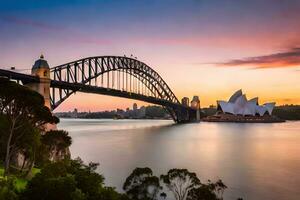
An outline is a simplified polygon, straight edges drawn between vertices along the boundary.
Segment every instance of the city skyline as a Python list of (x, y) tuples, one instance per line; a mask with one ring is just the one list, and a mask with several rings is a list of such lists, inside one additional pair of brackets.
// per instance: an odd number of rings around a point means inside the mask
[[(184, 95), (192, 99), (193, 95), (199, 95), (203, 108), (215, 103), (217, 99), (224, 100), (233, 92), (241, 88), (247, 92), (249, 98), (260, 96), (261, 102), (276, 101), (277, 105), (286, 104), (300, 104), (300, 94), (295, 91), (300, 91), (299, 79), (300, 69), (300, 27), (298, 22), (300, 5), (300, 1), (281, 1), (277, 0), (259, 1), (201, 1), (193, 0), (182, 2), (168, 1), (45, 1), (41, 2), (31, 1), (22, 2), (16, 1), (1, 1), (0, 25), (1, 29), (0, 36), (0, 68), (14, 67), (27, 73), (42, 52), (51, 67), (85, 57), (99, 55), (133, 55), (150, 66), (160, 74), (180, 100)], [(129, 107), (135, 101), (113, 97), (77, 93), (65, 101), (55, 112), (71, 110), (75, 107), (84, 111), (110, 110)], [(146, 103), (136, 102), (140, 105), (147, 105)]]

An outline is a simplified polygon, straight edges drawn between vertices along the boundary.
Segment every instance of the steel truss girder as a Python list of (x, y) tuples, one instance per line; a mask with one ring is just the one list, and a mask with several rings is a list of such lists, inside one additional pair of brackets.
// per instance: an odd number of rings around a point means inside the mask
[[(148, 90), (149, 95), (142, 94), (146, 97), (156, 98), (164, 102), (168, 102), (175, 105), (173, 106), (165, 106), (175, 121), (179, 120), (178, 116), (182, 109), (190, 109), (182, 106), (177, 98), (170, 88), (157, 72), (144, 63), (132, 58), (113, 56), (102, 56), (98, 57), (93, 57), (85, 58), (61, 65), (51, 68), (51, 77), (54, 84), (59, 82), (69, 84), (74, 84), (91, 85), (93, 80), (97, 85), (97, 78), (101, 78), (101, 82), (103, 85), (103, 78), (106, 73), (108, 89), (115, 89), (110, 87), (110, 75), (113, 80), (111, 83), (114, 84), (114, 80), (115, 77), (114, 72), (119, 73), (123, 73), (123, 78), (117, 77), (117, 83), (123, 81), (123, 88), (124, 86), (124, 72), (126, 75), (126, 92), (132, 93), (132, 91), (128, 91), (128, 80), (130, 80), (130, 88), (132, 78), (139, 81), (138, 85), (140, 88), (140, 83)], [(80, 91), (80, 87), (76, 87), (76, 89), (68, 87), (65, 88), (61, 87), (57, 87), (52, 85), (51, 104), (52, 109), (54, 109), (76, 91)], [(56, 91), (58, 88), (58, 98), (55, 91)]]

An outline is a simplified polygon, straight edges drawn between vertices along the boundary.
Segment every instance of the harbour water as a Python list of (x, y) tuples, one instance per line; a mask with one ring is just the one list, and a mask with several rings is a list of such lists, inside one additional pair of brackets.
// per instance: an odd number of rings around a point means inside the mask
[(172, 168), (184, 168), (196, 172), (201, 181), (222, 179), (228, 187), (224, 195), (225, 199), (234, 199), (241, 197), (245, 199), (267, 200), (300, 200), (300, 122), (291, 122), (267, 124), (219, 123), (205, 122), (177, 125), (167, 120), (99, 120), (77, 119), (61, 119), (58, 128), (67, 130), (74, 140), (71, 148), (72, 158), (79, 157), (86, 162), (92, 161), (101, 163), (98, 172), (105, 176), (105, 181), (107, 185), (116, 187), (117, 191), (122, 191), (122, 185), (126, 178), (135, 167), (150, 167), (158, 177)]

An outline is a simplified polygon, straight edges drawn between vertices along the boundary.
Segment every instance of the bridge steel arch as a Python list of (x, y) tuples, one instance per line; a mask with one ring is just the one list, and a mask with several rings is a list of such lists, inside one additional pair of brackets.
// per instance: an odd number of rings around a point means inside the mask
[(101, 94), (121, 97), (139, 100), (163, 106), (171, 115), (174, 121), (181, 122), (190, 121), (191, 116), (193, 119), (196, 112), (195, 109), (182, 105), (167, 84), (157, 72), (144, 63), (132, 58), (116, 56), (99, 56), (97, 57), (88, 57), (51, 68), (51, 102), (51, 107), (53, 111), (56, 108), (71, 95), (78, 91), (79, 92), (83, 92)]

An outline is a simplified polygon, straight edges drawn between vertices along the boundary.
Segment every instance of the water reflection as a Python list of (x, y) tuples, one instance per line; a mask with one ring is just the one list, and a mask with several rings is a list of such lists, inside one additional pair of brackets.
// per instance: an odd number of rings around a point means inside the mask
[(227, 200), (241, 196), (247, 199), (299, 199), (300, 195), (298, 188), (300, 181), (298, 170), (300, 166), (300, 122), (290, 122), (278, 124), (245, 124), (223, 123), (209, 123), (174, 125), (172, 121), (159, 120), (155, 121), (143, 120), (61, 120), (59, 127), (68, 130), (73, 138), (73, 143), (71, 150), (73, 158), (79, 156), (86, 161), (95, 161), (100, 163), (100, 172), (105, 175), (107, 184), (116, 186), (120, 191), (124, 180), (136, 166), (150, 166), (158, 176), (171, 168), (186, 168), (197, 173), (201, 180), (222, 178), (229, 187), (226, 193)]

